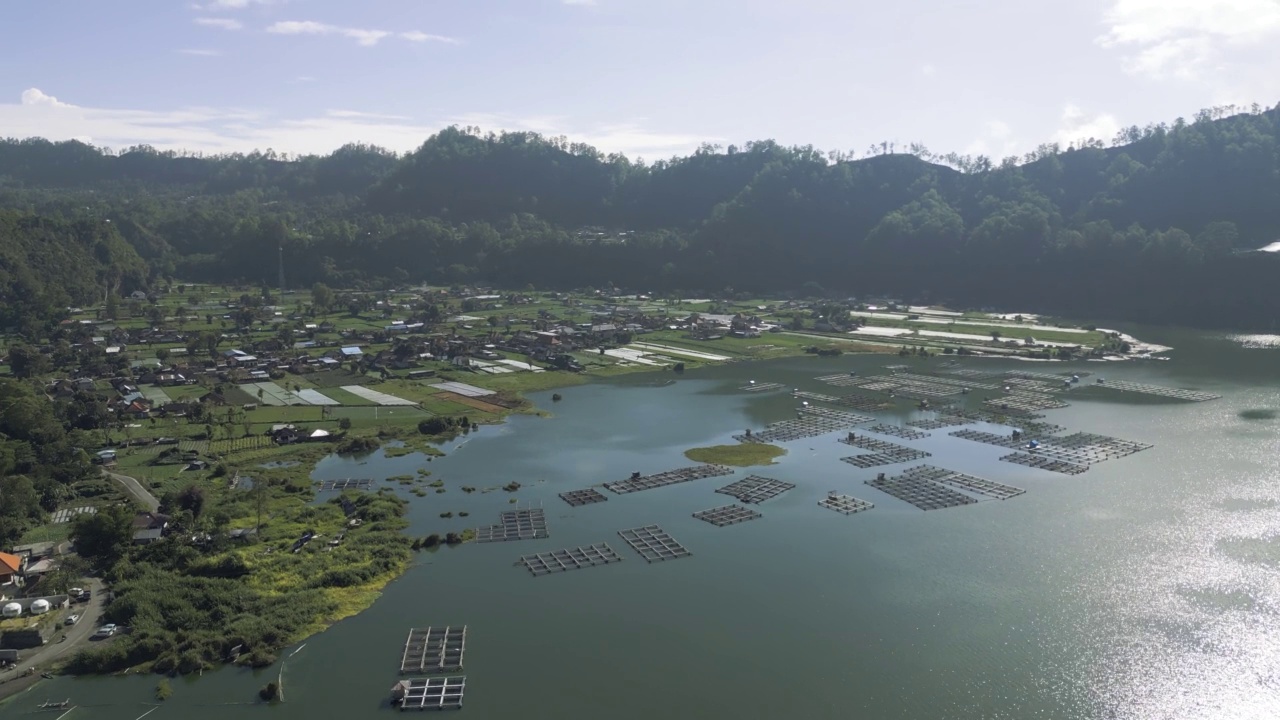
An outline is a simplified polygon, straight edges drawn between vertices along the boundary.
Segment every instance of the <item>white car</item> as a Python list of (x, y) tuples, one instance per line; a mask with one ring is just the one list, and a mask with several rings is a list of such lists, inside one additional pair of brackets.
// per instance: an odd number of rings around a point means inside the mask
[(65, 625), (70, 626), (75, 625), (78, 621), (80, 616), (74, 614), (65, 618), (64, 623)]
[(100, 627), (94, 634), (94, 638), (107, 638), (111, 637), (115, 634), (117, 627), (115, 624), (107, 624)]

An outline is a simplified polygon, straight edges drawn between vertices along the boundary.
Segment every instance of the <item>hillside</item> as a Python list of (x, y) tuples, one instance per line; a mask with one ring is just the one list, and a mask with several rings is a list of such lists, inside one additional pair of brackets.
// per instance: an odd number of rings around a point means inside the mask
[(416, 151), (402, 157), (356, 144), (328, 156), (285, 159), (270, 153), (193, 158), (139, 147), (113, 155), (76, 142), (12, 141), (0, 143), (0, 207), (74, 219), (110, 220), (157, 276), (274, 283), (277, 247), (283, 245), (292, 285), (484, 281), (511, 286), (619, 286), (658, 292), (724, 291), (776, 293), (823, 288), (830, 293), (887, 294), (971, 304), (1009, 305), (1060, 313), (1208, 325), (1267, 326), (1280, 307), (1280, 289), (1272, 257), (1236, 253), (1280, 239), (1280, 113), (1280, 108), (1243, 114), (1201, 113), (1194, 121), (1127, 129), (1112, 147), (1042, 148), (1017, 162), (994, 164), (983, 158), (952, 158), (948, 166), (906, 153), (851, 159), (764, 141), (647, 164), (527, 132), (490, 135), (451, 127), (431, 137)]

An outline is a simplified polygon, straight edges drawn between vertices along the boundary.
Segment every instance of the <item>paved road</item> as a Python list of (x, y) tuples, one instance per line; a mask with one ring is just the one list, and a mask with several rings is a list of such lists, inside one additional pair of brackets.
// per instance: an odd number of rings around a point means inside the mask
[(88, 580), (88, 587), (91, 591), (91, 598), (88, 603), (72, 605), (71, 613), (81, 615), (77, 624), (65, 629), (67, 639), (61, 643), (56, 640), (62, 633), (55, 631), (49, 643), (20, 662), (13, 670), (5, 671), (0, 677), (0, 700), (6, 697), (13, 691), (19, 691), (29, 685), (18, 681), (27, 668), (34, 667), (38, 673), (47, 671), (54, 663), (67, 657), (86, 644), (99, 625), (105, 593), (101, 584), (97, 579)]
[(159, 507), (159, 500), (153, 495), (137, 480), (131, 477), (110, 472), (104, 469), (103, 474), (120, 483), (128, 494), (151, 512), (156, 512)]

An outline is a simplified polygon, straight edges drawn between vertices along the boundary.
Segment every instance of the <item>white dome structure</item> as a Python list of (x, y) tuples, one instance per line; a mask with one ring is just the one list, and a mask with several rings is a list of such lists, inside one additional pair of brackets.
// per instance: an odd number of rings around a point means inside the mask
[(50, 603), (44, 599), (37, 599), (31, 603), (30, 608), (29, 608), (32, 615), (38, 615), (46, 613), (50, 610)]
[(14, 618), (20, 616), (22, 612), (22, 606), (18, 603), (12, 602), (4, 605), (2, 609), (0, 609), (0, 616), (7, 618)]

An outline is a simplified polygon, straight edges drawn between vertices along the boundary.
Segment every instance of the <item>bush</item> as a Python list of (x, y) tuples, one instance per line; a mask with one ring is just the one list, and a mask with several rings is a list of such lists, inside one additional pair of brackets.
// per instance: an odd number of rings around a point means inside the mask
[(273, 701), (278, 698), (279, 688), (276, 682), (269, 682), (264, 687), (259, 690), (259, 697), (264, 701)]
[(166, 679), (161, 679), (156, 688), (155, 693), (156, 700), (161, 701), (167, 700), (172, 694), (172, 689), (168, 680)]

